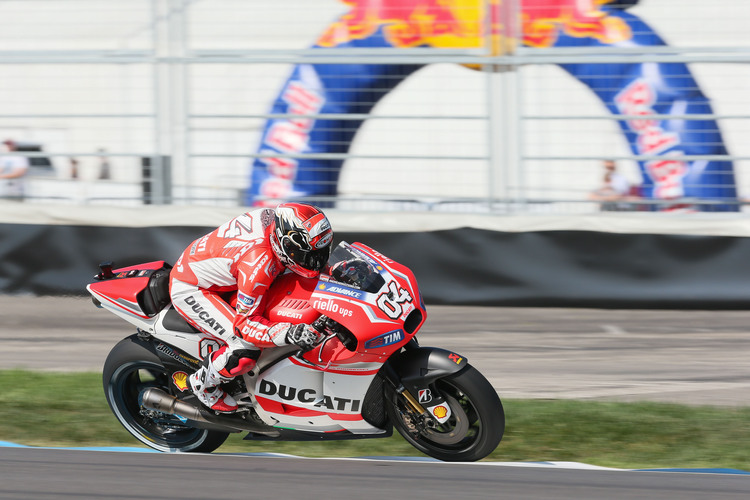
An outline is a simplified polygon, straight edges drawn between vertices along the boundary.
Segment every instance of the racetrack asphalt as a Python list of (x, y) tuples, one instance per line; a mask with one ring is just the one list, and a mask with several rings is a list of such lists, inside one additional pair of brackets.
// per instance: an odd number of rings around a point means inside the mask
[[(143, 498), (275, 498), (379, 499), (383, 498), (440, 499), (528, 498), (557, 500), (586, 498), (691, 500), (749, 498), (750, 476), (715, 470), (708, 474), (590, 469), (579, 463), (569, 468), (555, 464), (467, 464), (393, 461), (383, 458), (376, 461), (290, 458), (223, 454), (120, 453), (6, 446), (0, 454), (0, 499), (108, 498), (113, 500)], [(422, 344), (447, 348), (462, 354), (492, 382), (502, 398), (560, 398), (669, 401), (689, 404), (747, 405), (750, 400), (750, 355), (749, 311), (612, 311), (581, 309), (547, 309), (428, 306), (428, 320), (418, 336)], [(109, 349), (135, 329), (83, 297), (62, 298), (0, 295), (0, 367), (50, 371), (100, 371)]]
[(157, 498), (163, 500), (206, 499), (293, 499), (322, 498), (328, 500), (375, 500), (403, 498), (414, 500), (460, 499), (465, 500), (514, 499), (555, 500), (606, 499), (692, 500), (746, 499), (750, 493), (750, 476), (733, 474), (675, 473), (536, 466), (532, 464), (446, 463), (417, 461), (281, 458), (227, 454), (112, 453), (108, 452), (21, 448), (4, 448), (0, 460), (0, 499), (19, 500), (105, 498), (112, 500), (127, 500)]
[[(428, 306), (428, 319), (418, 337), (421, 344), (445, 348), (462, 354), (489, 379), (502, 398), (565, 399), (589, 399), (626, 401), (645, 400), (701, 405), (747, 406), (750, 401), (750, 311), (682, 311)], [(133, 327), (105, 310), (96, 308), (86, 297), (45, 297), (0, 295), (0, 308), (3, 320), (0, 326), (0, 367), (50, 371), (101, 371), (107, 353), (118, 341), (134, 332)]]

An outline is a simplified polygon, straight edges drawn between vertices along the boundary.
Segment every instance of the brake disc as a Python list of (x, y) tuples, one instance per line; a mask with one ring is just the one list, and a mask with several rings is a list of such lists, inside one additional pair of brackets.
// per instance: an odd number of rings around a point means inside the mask
[(452, 414), (449, 422), (456, 422), (451, 430), (447, 432), (441, 432), (435, 429), (425, 428), (422, 434), (426, 437), (437, 444), (448, 445), (456, 444), (463, 440), (469, 428), (469, 417), (457, 400), (449, 395), (445, 394), (444, 397), (451, 407)]

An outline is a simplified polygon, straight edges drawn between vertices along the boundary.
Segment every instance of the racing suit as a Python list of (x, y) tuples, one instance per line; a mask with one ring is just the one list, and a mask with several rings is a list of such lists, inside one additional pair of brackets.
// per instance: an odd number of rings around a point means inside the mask
[[(243, 214), (229, 221), (210, 233), (192, 242), (179, 258), (171, 272), (170, 290), (173, 306), (190, 324), (222, 341), (222, 347), (205, 356), (202, 368), (190, 378), (190, 388), (206, 406), (218, 411), (234, 411), (237, 407), (236, 402), (217, 386), (253, 369), (263, 347), (287, 346), (286, 334), (293, 325), (285, 322), (274, 323), (262, 316), (264, 308), (263, 298), (273, 281), (285, 268), (271, 248), (270, 235), (273, 228), (274, 209), (260, 208)], [(236, 291), (236, 302), (232, 297)]]

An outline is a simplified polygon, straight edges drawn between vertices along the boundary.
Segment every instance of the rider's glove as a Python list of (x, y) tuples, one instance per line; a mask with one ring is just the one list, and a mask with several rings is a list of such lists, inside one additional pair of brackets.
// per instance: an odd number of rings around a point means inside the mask
[(286, 334), (286, 342), (289, 344), (293, 344), (299, 346), (302, 350), (307, 351), (312, 349), (323, 340), (324, 335), (307, 324), (297, 324), (289, 327)]

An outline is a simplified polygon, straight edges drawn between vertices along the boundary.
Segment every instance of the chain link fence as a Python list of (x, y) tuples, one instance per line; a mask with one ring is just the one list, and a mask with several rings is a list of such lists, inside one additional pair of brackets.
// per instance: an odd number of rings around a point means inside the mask
[(744, 0), (448, 0), (127, 0), (7, 0), (0, 3), (0, 61), (6, 77), (0, 82), (0, 138), (6, 142), (2, 157), (5, 173), (19, 156), (32, 164), (23, 182), (26, 203), (249, 205), (272, 204), (285, 199), (305, 199), (351, 211), (370, 210), (565, 214), (616, 211), (741, 211), (750, 186), (747, 170), (750, 165), (750, 38), (750, 8)]

